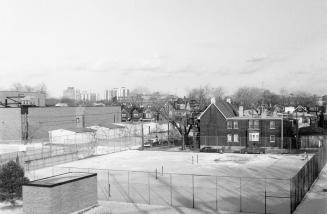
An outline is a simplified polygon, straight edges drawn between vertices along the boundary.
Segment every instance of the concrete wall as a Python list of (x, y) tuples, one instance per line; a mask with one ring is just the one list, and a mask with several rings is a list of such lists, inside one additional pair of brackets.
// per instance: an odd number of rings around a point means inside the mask
[(97, 204), (97, 175), (92, 177), (86, 178), (77, 181), (71, 182), (53, 187), (25, 186), (23, 186), (23, 214), (66, 214), (78, 211), (93, 206)]
[(0, 108), (0, 141), (5, 141), (9, 142), (13, 141), (13, 143), (14, 143), (21, 140), (21, 112), (20, 108)]

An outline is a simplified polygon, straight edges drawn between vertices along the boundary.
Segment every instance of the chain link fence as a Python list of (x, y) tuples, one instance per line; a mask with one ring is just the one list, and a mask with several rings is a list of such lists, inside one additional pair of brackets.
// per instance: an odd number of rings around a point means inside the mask
[(291, 199), (291, 211), (293, 212), (296, 208), (301, 202), (305, 196), (306, 193), (308, 192), (312, 185), (318, 177), (321, 171), (324, 167), (327, 162), (327, 146), (323, 145), (322, 147), (316, 149), (312, 149), (311, 151), (315, 151), (315, 155), (309, 160), (291, 180), (291, 187), (290, 191)]
[(167, 173), (157, 170), (152, 172), (138, 171), (111, 170), (107, 169), (95, 169), (55, 167), (52, 173), (57, 174), (71, 172), (92, 172), (97, 173), (98, 184), (98, 199), (103, 200), (123, 202), (182, 207), (195, 208), (203, 210), (209, 210), (216, 211), (220, 210), (236, 212), (276, 213), (290, 213), (290, 179), (278, 178), (241, 177), (204, 175)]
[(124, 151), (131, 149), (137, 149), (141, 147), (142, 137), (133, 137), (125, 136), (111, 139), (105, 139), (97, 140), (93, 142), (83, 143), (56, 144), (47, 142), (36, 146), (26, 146), (23, 151), (16, 152), (0, 153), (0, 164), (3, 164), (7, 162), (12, 160), (17, 161), (24, 167), (25, 171), (35, 170), (38, 169), (57, 165), (98, 155), (108, 154), (117, 152)]

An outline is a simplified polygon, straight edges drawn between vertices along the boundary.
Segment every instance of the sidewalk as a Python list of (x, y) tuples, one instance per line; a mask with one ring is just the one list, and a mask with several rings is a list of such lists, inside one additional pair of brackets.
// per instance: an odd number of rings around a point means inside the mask
[(315, 213), (320, 214), (327, 213), (327, 163), (321, 172), (318, 179), (313, 185), (310, 190), (306, 195), (304, 199), (294, 212), (296, 214), (300, 214)]

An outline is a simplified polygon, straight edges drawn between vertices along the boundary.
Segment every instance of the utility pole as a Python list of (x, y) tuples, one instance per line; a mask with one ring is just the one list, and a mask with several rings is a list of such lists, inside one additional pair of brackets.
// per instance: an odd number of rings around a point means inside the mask
[(26, 143), (27, 145), (28, 137), (29, 139), (28, 132), (29, 134), (28, 126), (29, 128), (28, 123), (28, 106), (21, 105), (21, 127), (22, 135), (22, 139), (25, 145)]
[(143, 125), (143, 121), (141, 117), (141, 129), (142, 143), (142, 150), (144, 150), (144, 134)]
[(283, 127), (284, 129), (283, 124), (283, 118), (284, 114), (282, 112), (281, 126), (281, 149), (283, 149), (283, 139), (284, 141), (283, 137), (284, 133), (283, 132)]
[[(169, 118), (168, 118), (168, 121), (167, 120), (168, 124), (167, 124), (168, 125), (168, 136), (167, 136), (168, 144), (169, 144), (169, 134), (171, 134), (169, 133)], [(168, 115), (169, 115), (169, 102), (168, 102)], [(168, 117), (169, 117), (169, 116)]]

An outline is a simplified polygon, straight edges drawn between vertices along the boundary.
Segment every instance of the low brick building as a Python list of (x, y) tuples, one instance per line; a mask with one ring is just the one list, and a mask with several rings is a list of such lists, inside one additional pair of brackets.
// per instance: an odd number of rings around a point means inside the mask
[(97, 205), (97, 173), (78, 173), (67, 173), (38, 180), (33, 181), (23, 186), (23, 214), (67, 214), (83, 210), (91, 207)]

